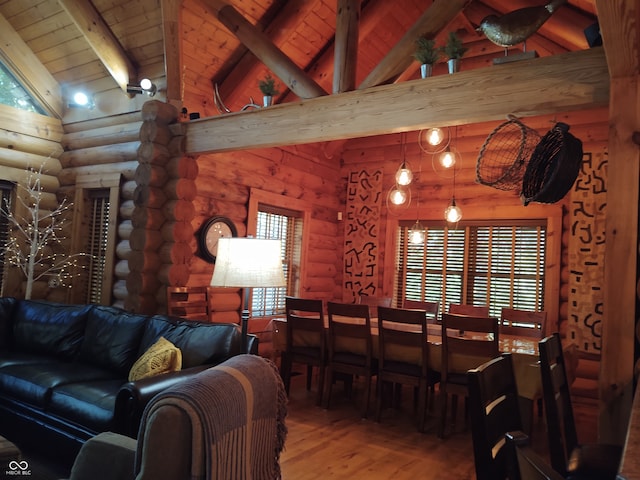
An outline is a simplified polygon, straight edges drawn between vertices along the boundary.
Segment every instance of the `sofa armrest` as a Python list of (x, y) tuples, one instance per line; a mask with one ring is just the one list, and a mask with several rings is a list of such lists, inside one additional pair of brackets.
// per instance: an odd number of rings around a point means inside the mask
[(196, 375), (200, 372), (212, 367), (214, 365), (202, 365), (178, 371), (159, 375), (125, 383), (120, 389), (117, 395), (114, 413), (114, 418), (113, 431), (119, 433), (136, 439), (142, 415), (147, 404), (153, 397), (167, 388)]
[(98, 480), (135, 480), (135, 458), (137, 447), (137, 442), (129, 437), (116, 434), (112, 432), (103, 432), (85, 442), (75, 460), (70, 473), (70, 480), (83, 480), (87, 479)]

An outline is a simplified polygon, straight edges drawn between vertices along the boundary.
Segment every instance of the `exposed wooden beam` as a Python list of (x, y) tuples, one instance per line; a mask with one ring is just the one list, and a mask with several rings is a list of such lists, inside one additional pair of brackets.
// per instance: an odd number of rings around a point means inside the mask
[(302, 98), (312, 98), (328, 94), (276, 46), (271, 41), (263, 32), (256, 28), (248, 21), (233, 7), (220, 0), (199, 0), (202, 5), (210, 14), (216, 18), (228, 29), (279, 78), (286, 84), (288, 88)]
[(355, 82), (357, 62), (358, 40), (360, 9), (360, 0), (338, 0), (337, 11), (334, 64), (333, 87), (333, 93), (338, 93), (353, 90), (355, 87)]
[(0, 13), (0, 57), (16, 77), (27, 89), (32, 96), (38, 100), (49, 113), (59, 119), (63, 114), (63, 103), (61, 87), (7, 20)]
[(606, 105), (609, 99), (609, 81), (603, 49), (600, 48), (441, 76), (343, 93), (300, 102), (278, 105), (268, 108), (198, 120), (185, 125), (187, 130), (186, 151), (191, 154), (326, 141), (421, 129), (431, 126), (443, 126), (506, 119), (508, 113), (523, 117), (564, 111), (591, 108)]
[(432, 4), (391, 50), (357, 88), (364, 89), (374, 86), (392, 82), (412, 64), (416, 38), (423, 36), (432, 38), (450, 22), (472, 0), (435, 0)]
[(122, 90), (127, 92), (127, 84), (133, 81), (137, 81), (137, 71), (129, 57), (99, 13), (93, 6), (91, 2), (84, 0), (59, 0), (60, 5), (64, 8), (107, 70)]
[(637, 338), (637, 285), (639, 274), (637, 269), (640, 161), (640, 151), (633, 140), (634, 132), (640, 130), (640, 84), (638, 51), (640, 10), (637, 0), (622, 0), (614, 2), (607, 0), (596, 0), (599, 22), (610, 75), (611, 98), (609, 104), (609, 128), (606, 224), (605, 234), (606, 240), (604, 266), (604, 315), (602, 333), (602, 354), (599, 380), (599, 440), (609, 443), (624, 443), (634, 389), (634, 377), (637, 370), (634, 355)]
[(166, 101), (181, 107), (183, 100), (182, 96), (181, 67), (182, 64), (180, 27), (181, 23), (181, 0), (162, 0), (161, 4), (164, 39), (165, 74), (166, 80)]

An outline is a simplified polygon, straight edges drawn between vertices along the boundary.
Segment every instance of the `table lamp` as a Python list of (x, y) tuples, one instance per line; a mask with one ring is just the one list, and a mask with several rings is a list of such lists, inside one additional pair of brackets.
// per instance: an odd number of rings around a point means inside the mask
[(280, 287), (286, 285), (282, 266), (281, 245), (280, 240), (237, 237), (224, 237), (219, 239), (216, 258), (216, 262), (210, 285), (217, 287), (226, 287), (243, 288), (244, 303), (241, 318), (243, 352), (247, 352), (247, 344), (248, 324), (250, 316), (249, 307), (250, 288), (259, 287)]

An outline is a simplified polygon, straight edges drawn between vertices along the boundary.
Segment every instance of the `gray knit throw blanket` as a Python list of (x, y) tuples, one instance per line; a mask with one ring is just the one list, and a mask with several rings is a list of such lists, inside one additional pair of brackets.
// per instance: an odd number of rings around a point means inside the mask
[[(192, 428), (192, 455), (191, 480), (275, 480), (281, 478), (279, 461), (287, 433), (285, 422), (287, 411), (287, 398), (281, 378), (275, 365), (270, 360), (254, 355), (237, 355), (218, 366), (209, 369), (166, 390), (152, 399), (144, 413), (140, 431), (145, 431), (147, 419), (165, 404), (182, 409), (190, 419)], [(136, 459), (136, 471), (140, 472), (143, 444), (143, 435), (139, 436)]]

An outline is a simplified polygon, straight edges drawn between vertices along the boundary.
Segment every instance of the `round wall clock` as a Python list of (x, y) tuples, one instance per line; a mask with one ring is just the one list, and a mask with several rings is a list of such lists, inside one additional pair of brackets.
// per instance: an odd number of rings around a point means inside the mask
[(198, 244), (201, 255), (205, 260), (211, 263), (215, 263), (218, 245), (218, 240), (223, 237), (237, 237), (237, 230), (234, 224), (229, 218), (221, 216), (217, 216), (211, 218), (204, 222), (200, 230)]

